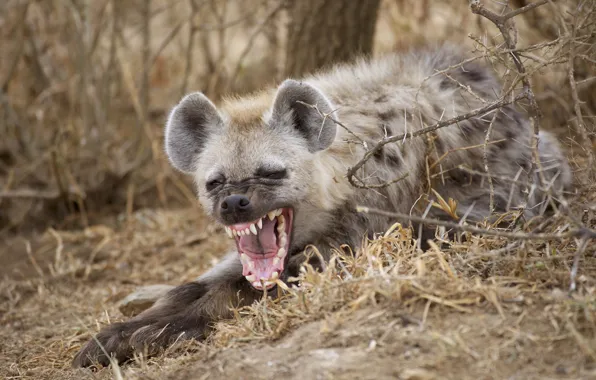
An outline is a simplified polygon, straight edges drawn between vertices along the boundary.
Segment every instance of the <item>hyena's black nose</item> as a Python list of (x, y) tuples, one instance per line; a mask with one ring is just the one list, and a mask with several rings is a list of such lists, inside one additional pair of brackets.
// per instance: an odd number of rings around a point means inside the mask
[(226, 197), (221, 204), (221, 210), (223, 214), (232, 214), (244, 211), (247, 211), (250, 207), (250, 200), (246, 196), (242, 195), (231, 195)]

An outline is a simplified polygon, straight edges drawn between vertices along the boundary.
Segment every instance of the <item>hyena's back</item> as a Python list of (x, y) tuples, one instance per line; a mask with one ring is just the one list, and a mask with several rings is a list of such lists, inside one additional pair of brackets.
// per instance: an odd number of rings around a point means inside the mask
[[(370, 61), (361, 60), (355, 64), (340, 66), (329, 72), (306, 78), (306, 82), (320, 89), (337, 109), (336, 116), (351, 132), (339, 127), (333, 146), (322, 153), (317, 163), (322, 166), (321, 175), (345, 177), (346, 169), (352, 166), (365, 154), (364, 141), (370, 150), (381, 138), (414, 131), (483, 107), (498, 99), (502, 90), (491, 69), (478, 60), (461, 65), (467, 57), (449, 45), (440, 48), (401, 55), (397, 54)], [(500, 109), (468, 119), (420, 137), (385, 146), (382, 152), (372, 157), (357, 176), (368, 184), (375, 185), (389, 181), (408, 173), (408, 178), (384, 189), (356, 190), (343, 181), (329, 185), (341, 190), (341, 199), (376, 207), (384, 207), (403, 212), (410, 212), (422, 193), (429, 191), (429, 184), (446, 199), (451, 197), (459, 202), (460, 215), (467, 211), (470, 219), (480, 219), (488, 215), (489, 195), (488, 181), (482, 176), (473, 176), (457, 167), (461, 165), (476, 171), (484, 172), (484, 146), (488, 127), (492, 125), (487, 151), (487, 161), (493, 180), (494, 206), (496, 211), (503, 211), (520, 206), (526, 198), (519, 187), (506, 179), (527, 183), (531, 164), (531, 129), (526, 115), (511, 104)], [(567, 162), (556, 141), (549, 133), (540, 132), (538, 150), (541, 160), (541, 178), (550, 183), (545, 186), (558, 191), (570, 185), (571, 175)], [(527, 208), (527, 216), (535, 215), (541, 209), (535, 205), (543, 201), (544, 194), (534, 189)], [(423, 201), (419, 206), (424, 209), (426, 205)]]

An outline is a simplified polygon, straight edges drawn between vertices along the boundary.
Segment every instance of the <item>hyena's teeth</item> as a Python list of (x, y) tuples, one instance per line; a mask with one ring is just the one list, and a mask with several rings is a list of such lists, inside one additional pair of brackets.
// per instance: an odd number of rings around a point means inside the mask
[(251, 224), (250, 227), (250, 232), (251, 232), (255, 235), (257, 235), (257, 230), (255, 224)]
[(277, 216), (281, 215), (283, 210), (281, 209), (276, 209), (275, 211), (275, 215)]
[(228, 238), (233, 238), (234, 236), (233, 232), (232, 232), (231, 228), (227, 227), (225, 227), (225, 230), (227, 234), (230, 237)]
[(275, 266), (277, 266), (280, 262), (281, 261), (279, 257), (274, 257), (272, 261), (272, 265)]
[(252, 281), (252, 286), (256, 289), (261, 290), (262, 288), (261, 283), (258, 281), (254, 281), (253, 283)]
[(282, 247), (285, 247), (287, 242), (287, 238), (285, 232), (284, 234), (280, 234), (280, 244), (278, 244)]
[(284, 258), (286, 254), (286, 252), (285, 248), (281, 247), (281, 249), (280, 247), (277, 253), (277, 257), (282, 258)]
[(273, 221), (276, 216), (275, 211), (271, 211), (267, 213), (267, 215), (270, 221)]
[(244, 233), (246, 236), (250, 235), (250, 229), (248, 228), (247, 227), (244, 231)]
[(247, 263), (250, 259), (247, 255), (243, 253), (243, 254), (240, 255), (241, 262), (243, 263)]
[(285, 231), (285, 219), (283, 215), (281, 215), (276, 218), (278, 218), (278, 222), (277, 229), (278, 233), (280, 233), (280, 234)]
[(259, 219), (257, 223), (258, 228), (261, 229), (262, 229), (262, 219)]
[(277, 280), (279, 277), (279, 273), (276, 271), (274, 271), (271, 276), (270, 280)]
[(255, 282), (256, 280), (256, 276), (251, 274), (252, 275), (249, 275), (245, 276), (246, 280), (250, 282), (251, 283)]

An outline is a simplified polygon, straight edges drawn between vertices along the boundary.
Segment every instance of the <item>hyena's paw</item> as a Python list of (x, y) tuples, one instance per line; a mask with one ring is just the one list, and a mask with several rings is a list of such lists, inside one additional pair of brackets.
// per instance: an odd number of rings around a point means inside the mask
[(134, 357), (134, 352), (147, 356), (153, 356), (175, 342), (193, 338), (202, 340), (208, 332), (208, 320), (192, 313), (184, 314), (180, 313), (175, 315), (155, 319), (151, 318), (112, 324), (101, 331), (80, 350), (73, 360), (73, 367), (88, 367), (97, 364), (105, 366), (110, 365), (110, 356), (120, 364)]
[(97, 364), (107, 366), (110, 362), (109, 358), (106, 353), (112, 356), (119, 362), (123, 361), (132, 356), (133, 349), (130, 343), (130, 338), (135, 331), (140, 327), (125, 322), (112, 324), (101, 331), (93, 338), (88, 341), (79, 351), (73, 360), (72, 367), (88, 367)]

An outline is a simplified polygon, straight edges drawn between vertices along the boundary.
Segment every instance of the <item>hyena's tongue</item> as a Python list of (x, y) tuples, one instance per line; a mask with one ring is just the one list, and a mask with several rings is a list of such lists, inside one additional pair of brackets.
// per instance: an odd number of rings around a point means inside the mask
[(256, 257), (271, 253), (275, 254), (278, 250), (277, 241), (275, 230), (276, 218), (272, 221), (267, 218), (265, 218), (262, 223), (262, 229), (257, 230), (257, 235), (251, 234), (253, 233), (239, 237), (239, 246), (241, 253), (245, 253), (249, 255), (253, 255)]
[[(245, 233), (237, 237), (237, 245), (243, 267), (243, 274), (246, 278), (255, 288), (259, 289), (263, 288), (261, 281), (264, 281), (266, 288), (272, 287), (277, 279), (283, 271), (284, 267), (284, 261), (287, 251), (288, 234), (285, 228), (291, 225), (291, 217), (287, 213), (285, 217), (279, 209), (279, 214), (271, 219), (267, 217), (261, 218), (262, 227), (255, 229), (258, 234), (250, 233)], [(250, 230), (250, 224), (247, 225), (239, 224), (232, 227), (237, 230)], [(286, 222), (286, 216), (290, 217)]]

